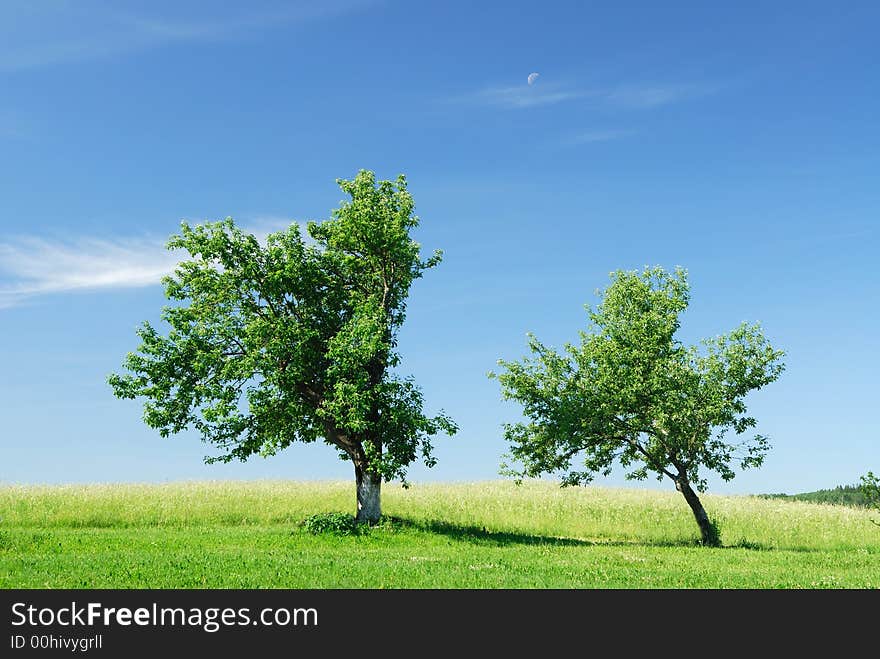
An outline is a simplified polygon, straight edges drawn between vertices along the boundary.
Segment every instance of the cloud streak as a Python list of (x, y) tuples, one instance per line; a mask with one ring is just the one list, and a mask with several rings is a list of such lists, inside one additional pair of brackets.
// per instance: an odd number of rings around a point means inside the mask
[(717, 90), (717, 86), (713, 85), (689, 83), (680, 84), (631, 84), (621, 85), (606, 91), (603, 97), (609, 104), (626, 109), (651, 109), (711, 93)]
[(584, 97), (586, 92), (563, 88), (559, 86), (554, 87), (546, 85), (540, 87), (524, 85), (503, 87), (499, 86), (489, 87), (467, 95), (461, 99), (479, 105), (486, 105), (514, 109), (552, 105)]
[(546, 85), (490, 86), (453, 99), (475, 105), (489, 106), (512, 110), (554, 105), (570, 101), (581, 100), (591, 105), (616, 109), (641, 110), (656, 108), (717, 91), (718, 86), (694, 83), (679, 83), (677, 84), (622, 84), (605, 88), (579, 88), (568, 85)]
[[(166, 240), (155, 237), (122, 237), (107, 239), (84, 237), (65, 241), (31, 237), (24, 237), (14, 241), (0, 243), (0, 309), (16, 306), (35, 296), (76, 291), (146, 287), (159, 283), (162, 277), (172, 272), (181, 259), (186, 258), (185, 252), (166, 250)], [(292, 221), (275, 218), (256, 220), (246, 231), (252, 233), (263, 243), (269, 233), (287, 226)]]
[(566, 140), (566, 144), (571, 146), (595, 143), (609, 141), (628, 137), (633, 135), (636, 131), (625, 129), (608, 129), (602, 130), (589, 131), (575, 135)]
[[(84, 2), (20, 14), (13, 7), (10, 16), (0, 7), (0, 72), (16, 72), (70, 62), (107, 57), (178, 43), (220, 41), (245, 36), (254, 32), (332, 17), (372, 4), (371, 0), (337, 0), (330, 2), (289, 6), (281, 10), (252, 11), (246, 14), (202, 18), (197, 20), (168, 17), (154, 17), (126, 15)], [(17, 22), (19, 28), (2, 30), (2, 24), (12, 25)]]

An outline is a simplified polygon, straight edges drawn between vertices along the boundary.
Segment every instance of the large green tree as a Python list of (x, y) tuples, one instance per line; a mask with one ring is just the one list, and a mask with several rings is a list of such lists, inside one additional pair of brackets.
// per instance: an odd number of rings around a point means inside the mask
[(377, 182), (373, 173), (361, 170), (354, 179), (336, 181), (349, 198), (323, 223), (308, 222), (305, 240), (297, 223), (268, 237), (265, 246), (227, 220), (193, 226), (183, 223), (181, 233), (172, 237), (167, 246), (190, 254), (164, 282), (167, 297), (176, 302), (164, 308), (161, 316), (171, 329), (165, 336), (147, 322), (137, 332), (141, 342), (138, 352), (129, 354), (123, 364), (128, 373), (110, 375), (109, 382), (118, 398), (144, 398), (144, 421), (165, 436), (192, 427), (221, 451), (206, 462), (244, 460), (255, 454), (270, 456), (296, 442), (325, 441), (355, 466), (358, 521), (373, 523), (381, 516), (380, 495), (382, 480), (405, 479), (407, 467), (420, 456), (429, 467), (434, 465), (431, 438), (441, 432), (452, 435), (458, 429), (447, 415), (425, 416), (422, 393), (411, 378), (398, 376), (397, 333), (405, 319), (406, 301), (413, 281), (442, 260), (439, 251), (425, 261), (409, 232), (419, 224), (405, 178)]
[[(757, 424), (746, 412), (745, 395), (777, 379), (783, 369), (782, 352), (769, 346), (758, 325), (743, 324), (728, 334), (704, 341), (701, 347), (685, 346), (675, 336), (690, 298), (686, 272), (678, 268), (673, 274), (658, 267), (612, 273), (612, 280), (596, 310), (588, 309), (591, 326), (581, 333), (580, 345), (566, 344), (562, 353), (546, 346), (530, 333), (528, 344), (533, 356), (517, 361), (498, 361), (505, 371), (498, 375), (504, 397), (522, 403), (527, 422), (505, 424), (505, 437), (511, 446), (510, 458), (522, 467), (505, 465), (505, 471), (520, 478), (560, 473), (564, 486), (589, 482), (597, 473), (610, 474), (615, 461), (627, 469), (627, 478), (644, 479), (650, 474), (671, 479), (694, 513), (704, 545), (719, 543), (717, 526), (711, 522), (696, 492), (706, 490), (704, 471), (716, 471), (725, 481), (734, 477), (734, 464), (744, 468), (760, 466), (769, 447), (767, 438), (760, 435), (735, 443), (725, 440), (728, 430), (740, 435)], [(583, 457), (582, 467), (572, 465), (577, 456)]]

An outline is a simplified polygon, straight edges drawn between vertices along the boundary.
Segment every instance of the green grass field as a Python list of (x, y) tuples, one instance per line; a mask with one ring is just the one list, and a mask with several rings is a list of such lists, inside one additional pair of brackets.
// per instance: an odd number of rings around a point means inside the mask
[(383, 492), (383, 512), (394, 520), (356, 536), (312, 535), (298, 523), (310, 514), (328, 511), (353, 512), (353, 483), (268, 481), (186, 483), (162, 485), (0, 486), (0, 588), (756, 588), (880, 588), (880, 527), (871, 523), (876, 514), (864, 509), (753, 497), (703, 496), (706, 509), (720, 524), (723, 548), (697, 546), (698, 530), (682, 497), (674, 492), (591, 487), (562, 489), (551, 483), (414, 484), (409, 490), (387, 485)]

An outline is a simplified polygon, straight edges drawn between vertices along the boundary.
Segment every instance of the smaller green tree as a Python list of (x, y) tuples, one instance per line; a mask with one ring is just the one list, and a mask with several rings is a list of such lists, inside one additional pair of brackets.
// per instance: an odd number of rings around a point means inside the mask
[[(502, 472), (519, 478), (562, 473), (562, 485), (585, 484), (598, 473), (609, 476), (616, 461), (629, 470), (626, 478), (642, 480), (650, 474), (671, 479), (694, 513), (704, 545), (716, 545), (721, 541), (696, 492), (706, 490), (707, 482), (700, 470), (716, 471), (724, 480), (733, 479), (735, 462), (743, 469), (761, 465), (770, 445), (762, 434), (735, 444), (724, 440), (728, 430), (740, 435), (756, 425), (756, 420), (746, 414), (745, 395), (777, 379), (783, 370), (782, 352), (771, 347), (757, 325), (744, 324), (723, 336), (704, 341), (702, 348), (685, 346), (675, 338), (681, 314), (690, 302), (686, 271), (677, 268), (673, 274), (658, 267), (612, 273), (612, 281), (596, 311), (587, 307), (591, 331), (581, 332), (581, 346), (567, 344), (561, 354), (529, 335), (528, 345), (533, 356), (517, 361), (498, 361), (506, 371), (498, 375), (503, 397), (522, 403), (527, 422), (505, 424), (505, 437), (511, 446), (509, 457), (523, 468), (502, 465)], [(583, 456), (583, 468), (571, 467), (577, 455)]]
[[(871, 470), (866, 475), (862, 476), (860, 482), (860, 488), (865, 497), (868, 506), (880, 510), (880, 477), (876, 476)], [(876, 524), (880, 525), (880, 522), (872, 520)]]

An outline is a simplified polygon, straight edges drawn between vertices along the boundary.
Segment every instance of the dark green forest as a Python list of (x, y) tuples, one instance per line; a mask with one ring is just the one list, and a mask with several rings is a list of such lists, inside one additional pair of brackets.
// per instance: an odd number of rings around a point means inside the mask
[(816, 491), (796, 494), (777, 493), (760, 495), (765, 498), (794, 500), (818, 503), (864, 507), (869, 504), (864, 493), (857, 484), (854, 485), (839, 485), (831, 489), (821, 489)]

